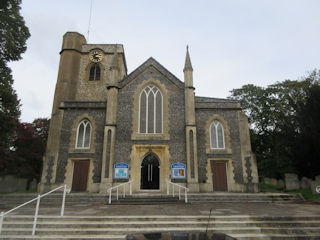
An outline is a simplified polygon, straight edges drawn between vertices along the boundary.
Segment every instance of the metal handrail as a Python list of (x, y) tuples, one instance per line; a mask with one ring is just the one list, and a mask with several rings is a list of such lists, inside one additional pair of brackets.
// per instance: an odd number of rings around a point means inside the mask
[(40, 195), (39, 195), (35, 198), (12, 209), (6, 212), (1, 212), (0, 217), (0, 234), (2, 230), (3, 219), (4, 221), (4, 216), (32, 202), (37, 200), (36, 208), (34, 218), (33, 228), (32, 231), (32, 235), (35, 235), (35, 233), (37, 222), (39, 207), (41, 198), (46, 196), (62, 188), (64, 188), (63, 195), (62, 204), (60, 214), (61, 218), (64, 214), (65, 202), (66, 193), (70, 193), (71, 189), (65, 184), (44, 194)]
[(183, 186), (176, 183), (174, 183), (168, 180), (166, 180), (167, 184), (167, 195), (169, 195), (170, 187), (170, 183), (172, 186), (172, 194), (174, 198), (175, 194), (175, 186), (179, 187), (178, 188), (179, 198), (180, 201), (181, 199), (181, 191), (179, 190), (184, 189), (185, 193), (184, 196), (185, 194), (185, 203), (189, 202), (188, 201), (187, 197), (187, 193), (189, 190), (189, 188)]
[(109, 199), (108, 203), (111, 204), (112, 198), (112, 190), (116, 189), (117, 191), (116, 190), (117, 195), (116, 195), (117, 197), (117, 201), (119, 198), (119, 189), (122, 185), (123, 187), (123, 198), (125, 198), (126, 185), (129, 184), (129, 192), (131, 196), (132, 194), (132, 184), (133, 180), (131, 180), (131, 181), (123, 183), (113, 187), (109, 188), (107, 191), (109, 194)]

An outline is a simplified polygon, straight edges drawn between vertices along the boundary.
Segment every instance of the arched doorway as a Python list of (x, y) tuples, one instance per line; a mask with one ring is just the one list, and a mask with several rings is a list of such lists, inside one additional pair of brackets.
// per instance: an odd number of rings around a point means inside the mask
[(159, 182), (160, 178), (159, 169), (160, 168), (158, 159), (155, 154), (151, 153), (150, 152), (143, 160), (141, 164), (141, 189), (159, 189)]

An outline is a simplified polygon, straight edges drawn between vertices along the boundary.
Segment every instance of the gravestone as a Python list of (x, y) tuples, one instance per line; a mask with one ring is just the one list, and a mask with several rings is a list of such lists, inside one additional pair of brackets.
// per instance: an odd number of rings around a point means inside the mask
[(266, 176), (263, 180), (265, 184), (271, 184), (271, 179), (267, 177)]
[(36, 180), (37, 179), (33, 179), (30, 184), (29, 186), (29, 190), (37, 190), (37, 186), (38, 184)]
[(17, 178), (16, 176), (12, 175), (7, 175), (5, 176), (0, 178), (0, 192), (4, 193), (9, 192), (13, 192), (22, 190), (26, 190), (27, 183), (27, 179), (21, 178)]
[(297, 175), (295, 174), (290, 173), (286, 173), (285, 176), (285, 180), (286, 190), (295, 190), (300, 188), (300, 183)]
[(271, 179), (271, 184), (274, 185), (278, 185), (278, 180), (275, 178), (271, 178), (270, 181)]
[(300, 188), (303, 189), (310, 189), (310, 185), (311, 187), (310, 183), (312, 180), (308, 178), (304, 177), (303, 177), (300, 182)]
[(318, 194), (316, 191), (316, 187), (319, 186), (320, 186), (320, 176), (316, 176), (315, 179), (315, 181), (311, 181), (310, 183), (310, 187), (312, 191), (313, 194)]
[(285, 187), (285, 182), (281, 179), (279, 179), (278, 182), (278, 186), (279, 186), (283, 188)]

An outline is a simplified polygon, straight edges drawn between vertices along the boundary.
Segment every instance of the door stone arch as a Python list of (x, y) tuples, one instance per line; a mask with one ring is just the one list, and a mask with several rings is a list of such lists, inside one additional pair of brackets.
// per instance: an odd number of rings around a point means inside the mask
[(155, 154), (151, 152), (146, 155), (141, 162), (141, 174), (140, 189), (145, 190), (149, 190), (147, 189), (154, 190), (159, 190), (160, 184), (160, 162), (158, 158)]

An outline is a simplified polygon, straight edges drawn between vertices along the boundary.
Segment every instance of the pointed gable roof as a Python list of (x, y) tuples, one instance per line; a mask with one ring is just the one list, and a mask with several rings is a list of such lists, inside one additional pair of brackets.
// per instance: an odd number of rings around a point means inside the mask
[(151, 57), (148, 59), (142, 64), (132, 72), (124, 78), (119, 82), (119, 87), (121, 88), (125, 86), (135, 79), (138, 76), (146, 70), (147, 68), (152, 67), (155, 69), (164, 76), (171, 82), (178, 87), (182, 89), (184, 89), (184, 83), (180, 80), (164, 67), (157, 61), (153, 58)]

